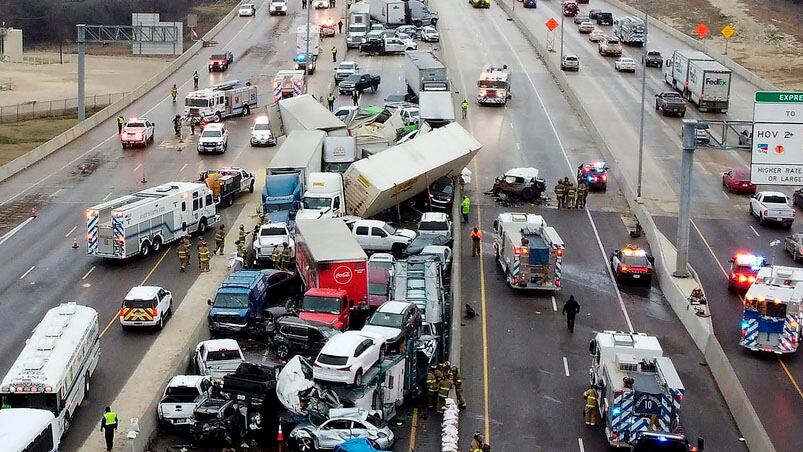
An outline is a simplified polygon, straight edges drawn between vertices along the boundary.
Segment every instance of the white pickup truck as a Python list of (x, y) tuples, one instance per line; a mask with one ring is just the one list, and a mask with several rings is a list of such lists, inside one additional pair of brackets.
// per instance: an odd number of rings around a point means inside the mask
[(159, 422), (162, 427), (178, 427), (191, 425), (193, 421), (193, 412), (196, 406), (207, 397), (212, 385), (209, 377), (197, 375), (176, 375), (169, 380), (162, 397), (157, 407)]
[(223, 376), (235, 372), (241, 363), (245, 361), (241, 350), (236, 340), (232, 339), (214, 339), (201, 342), (196, 346), (194, 361), (199, 374), (209, 376), (214, 380), (221, 380)]
[(372, 252), (387, 252), (400, 253), (409, 244), (412, 239), (416, 237), (416, 233), (412, 230), (400, 228), (395, 228), (384, 221), (363, 219), (355, 220), (343, 218), (349, 228), (350, 228), (355, 238), (359, 244), (365, 251)]
[(751, 215), (756, 217), (761, 225), (768, 223), (780, 223), (789, 228), (793, 224), (795, 217), (795, 212), (794, 208), (790, 206), (789, 198), (783, 192), (761, 191), (751, 197), (749, 209)]
[(271, 259), (274, 246), (278, 246), (280, 252), (283, 248), (283, 244), (287, 243), (292, 252), (294, 248), (294, 242), (285, 222), (276, 222), (261, 225), (253, 243), (254, 248), (257, 261), (263, 262)]

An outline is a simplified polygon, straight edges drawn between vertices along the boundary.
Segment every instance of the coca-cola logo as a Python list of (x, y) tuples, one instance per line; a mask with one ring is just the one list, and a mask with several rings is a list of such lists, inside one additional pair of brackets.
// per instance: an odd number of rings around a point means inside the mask
[(334, 279), (337, 284), (344, 285), (349, 283), (352, 279), (353, 275), (352, 271), (349, 267), (345, 266), (338, 266), (334, 272)]

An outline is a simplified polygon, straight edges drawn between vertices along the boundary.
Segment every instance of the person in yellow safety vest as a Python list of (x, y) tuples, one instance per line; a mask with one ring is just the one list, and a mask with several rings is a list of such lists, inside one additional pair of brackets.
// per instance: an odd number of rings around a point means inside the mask
[(210, 263), (209, 265), (210, 257), (210, 251), (206, 245), (203, 243), (198, 247), (199, 260), (200, 272), (210, 272)]
[(221, 224), (215, 232), (214, 238), (216, 247), (213, 254), (218, 254), (218, 250), (220, 255), (224, 255), (225, 238), (224, 225)]
[(189, 264), (189, 259), (190, 261), (189, 255), (188, 248), (185, 242), (181, 240), (177, 248), (177, 254), (179, 261), (180, 265), (180, 269), (183, 273)]
[(176, 101), (177, 94), (178, 92), (176, 84), (173, 84), (172, 88), (171, 89), (171, 94), (173, 102), (175, 103)]
[(452, 383), (450, 379), (446, 378), (440, 381), (438, 388), (438, 398), (436, 407), (436, 411), (440, 413), (444, 413), (445, 403), (447, 398), (452, 387)]
[(582, 180), (578, 183), (577, 190), (576, 208), (585, 208), (586, 199), (588, 194), (588, 185)]
[(597, 422), (597, 402), (596, 389), (599, 388), (595, 385), (592, 385), (584, 392), (583, 397), (585, 401), (585, 406), (584, 410), (585, 416), (585, 424), (588, 426), (595, 426)]
[(118, 135), (121, 135), (122, 130), (125, 120), (123, 116), (119, 116), (117, 117)]
[(458, 403), (458, 407), (462, 410), (466, 409), (467, 405), (464, 398), (463, 393), (463, 383), (462, 376), (459, 372), (459, 370), (456, 366), (452, 366), (451, 369), (452, 381), (455, 389), (456, 397)]
[(461, 211), (462, 217), (462, 223), (466, 223), (468, 222), (471, 206), (471, 201), (469, 195), (464, 195), (464, 196), (460, 204)]
[(335, 62), (337, 61), (336, 56), (337, 58), (337, 50), (336, 46), (332, 46), (331, 51), (333, 60), (331, 61)]
[(466, 119), (467, 115), (467, 111), (469, 106), (468, 101), (464, 99), (462, 103), (461, 102), (462, 118), (465, 119)]
[(271, 257), (271, 264), (274, 269), (279, 269), (280, 267), (281, 255), (281, 251), (278, 246), (279, 245), (274, 245), (273, 252), (272, 250)]
[(283, 248), (281, 254), (281, 262), (280, 266), (282, 270), (291, 270), (291, 261), (292, 257), (291, 254), (290, 249), (287, 243), (283, 243)]
[(566, 188), (562, 180), (559, 180), (554, 189), (555, 194), (558, 208), (562, 208), (565, 207), (564, 202), (565, 200)]
[(104, 433), (105, 437), (106, 447), (107, 452), (113, 449), (114, 432), (118, 426), (118, 421), (116, 413), (107, 406), (104, 413), (102, 417), (100, 428)]
[(436, 370), (433, 366), (428, 372), (426, 376), (427, 392), (428, 395), (427, 400), (427, 408), (434, 408), (437, 400), (438, 381), (435, 375)]
[(577, 189), (571, 181), (566, 186), (566, 197), (565, 204), (567, 208), (574, 208), (575, 206)]
[(246, 231), (245, 230), (244, 224), (241, 224), (239, 230), (239, 241), (244, 243), (246, 239), (247, 235)]

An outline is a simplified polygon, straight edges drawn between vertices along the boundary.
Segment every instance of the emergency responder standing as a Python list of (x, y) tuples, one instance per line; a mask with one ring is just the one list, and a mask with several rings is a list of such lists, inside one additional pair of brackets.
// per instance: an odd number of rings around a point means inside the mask
[(176, 137), (181, 137), (181, 129), (182, 125), (181, 116), (177, 114), (174, 118), (173, 121), (174, 129)]
[(201, 121), (199, 116), (191, 116), (190, 121), (191, 135), (195, 135), (195, 131), (196, 127), (200, 126)]
[(354, 107), (355, 106), (359, 106), (359, 102), (360, 94), (356, 87), (355, 87), (352, 92), (352, 98)]
[(442, 413), (444, 412), (445, 404), (447, 398), (452, 387), (452, 381), (448, 378), (443, 378), (438, 385), (438, 396), (436, 408), (436, 412)]
[(566, 316), (567, 320), (567, 327), (570, 332), (573, 333), (575, 322), (575, 316), (579, 313), (580, 309), (580, 305), (573, 296), (570, 296), (566, 303), (564, 305), (562, 312), (562, 314)]
[(344, 25), (342, 20), (339, 20), (338, 24), (339, 34), (342, 34), (342, 30), (343, 26)]
[(566, 186), (565, 207), (570, 209), (575, 207), (576, 197), (577, 192), (576, 188), (570, 180)]
[(437, 369), (433, 366), (429, 370), (426, 376), (427, 390), (428, 397), (427, 398), (427, 408), (434, 408), (437, 401), (437, 397), (438, 387), (439, 382), (436, 376)]
[(585, 208), (586, 199), (588, 194), (588, 185), (582, 180), (578, 182), (577, 193), (576, 208)]
[(333, 110), (335, 98), (334, 94), (331, 92), (330, 92), (327, 97), (327, 101), (329, 110), (331, 113)]
[(463, 383), (462, 376), (456, 366), (452, 366), (451, 371), (452, 381), (455, 389), (456, 397), (458, 403), (458, 407), (462, 410), (466, 409), (467, 406), (464, 398), (463, 391)]
[(247, 251), (246, 246), (244, 241), (238, 241), (236, 245), (237, 245), (237, 255), (245, 260), (247, 256)]
[(307, 7), (307, 0), (302, 0), (302, 9), (306, 9)]
[(587, 426), (595, 426), (596, 423), (597, 398), (596, 393), (597, 385), (593, 384), (584, 392), (583, 397), (585, 401), (585, 422)]
[(557, 202), (558, 208), (564, 208), (565, 193), (566, 195), (566, 188), (562, 180), (558, 180), (557, 184), (555, 186), (554, 190)]
[(247, 235), (244, 224), (241, 224), (239, 229), (239, 233), (238, 240), (241, 242), (245, 242)]
[(177, 94), (178, 92), (177, 87), (174, 83), (171, 89), (171, 94), (173, 102), (174, 104), (176, 101)]
[(469, 450), (471, 452), (482, 452), (483, 438), (482, 434), (477, 430), (474, 434), (470, 443)]
[(335, 6), (335, 0), (329, 0), (329, 4), (330, 8), (334, 8)]
[(211, 257), (210, 252), (205, 242), (202, 241), (198, 247), (199, 262), (200, 272), (210, 272), (210, 264), (209, 262)]
[(332, 46), (331, 51), (333, 60), (331, 61), (336, 62), (337, 60), (337, 50), (336, 46)]
[(119, 116), (117, 117), (118, 135), (121, 135), (123, 126), (125, 120), (123, 116)]
[(468, 101), (464, 99), (462, 103), (461, 102), (462, 118), (465, 119), (466, 119), (467, 115), (467, 111), (469, 106)]
[(116, 413), (107, 406), (102, 417), (100, 428), (105, 434), (106, 450), (109, 451), (113, 450), (114, 433), (118, 426), (118, 421)]
[(479, 256), (481, 251), (481, 242), (482, 234), (477, 227), (474, 227), (470, 233), (470, 237), (472, 242), (472, 257)]
[(280, 268), (281, 256), (281, 251), (278, 246), (279, 245), (274, 245), (273, 252), (272, 250), (271, 257), (271, 264), (274, 269), (278, 269)]
[(281, 253), (280, 264), (281, 269), (284, 270), (289, 271), (291, 267), (291, 261), (292, 257), (291, 254), (290, 249), (287, 242), (283, 242), (283, 248)]
[(194, 89), (196, 90), (198, 89), (199, 79), (199, 75), (197, 71), (198, 70), (194, 71), (193, 77)]
[(220, 253), (220, 255), (224, 255), (225, 235), (224, 229), (224, 225), (221, 224), (215, 232), (214, 236), (216, 247), (213, 254), (218, 254), (218, 250)]
[(183, 273), (189, 264), (189, 252), (186, 243), (182, 240), (179, 244), (177, 248), (177, 254), (179, 261), (180, 265), (180, 269)]
[(466, 223), (468, 222), (471, 206), (471, 201), (469, 195), (464, 195), (464, 196), (460, 204), (461, 211), (462, 217), (462, 223)]

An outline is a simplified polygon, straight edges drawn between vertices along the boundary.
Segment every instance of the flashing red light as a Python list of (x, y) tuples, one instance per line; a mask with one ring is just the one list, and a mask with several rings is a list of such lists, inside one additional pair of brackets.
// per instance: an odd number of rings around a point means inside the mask
[(559, 257), (562, 257), (564, 252), (562, 248), (558, 248), (556, 251), (556, 255)]
[(603, 182), (606, 181), (607, 181), (607, 176), (608, 175), (604, 174), (600, 176)]
[(560, 279), (556, 279), (555, 282), (555, 286), (557, 287), (561, 287), (561, 281)]
[(517, 284), (519, 283), (519, 279), (518, 277), (514, 277), (513, 280), (514, 284), (518, 285)]
[(625, 272), (629, 271), (629, 266), (625, 265), (620, 265), (620, 270), (621, 272)]
[(614, 431), (611, 434), (611, 438), (614, 440), (618, 439), (618, 432)]

